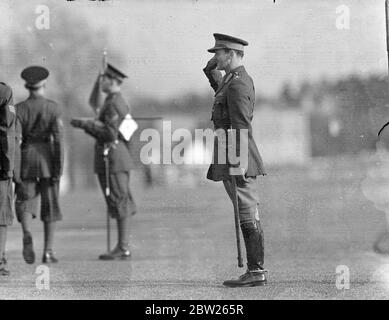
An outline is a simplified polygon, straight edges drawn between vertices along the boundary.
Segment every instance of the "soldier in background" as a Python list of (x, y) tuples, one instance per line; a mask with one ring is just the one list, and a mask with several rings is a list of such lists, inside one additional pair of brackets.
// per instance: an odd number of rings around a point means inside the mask
[(59, 203), (59, 184), (63, 169), (64, 152), (63, 147), (63, 125), (61, 119), (61, 110), (57, 103), (45, 97), (45, 88), (49, 73), (47, 69), (37, 66), (32, 66), (23, 70), (21, 77), (26, 81), (25, 86), (29, 93), (28, 99), (15, 105), (20, 128), (21, 150), (20, 176), (16, 177), (16, 185), (15, 189), (16, 197), (15, 209), (18, 220), (21, 224), (23, 232), (23, 256), (26, 263), (31, 264), (35, 262), (35, 254), (33, 246), (33, 239), (30, 230), (31, 217), (35, 218), (37, 213), (38, 197), (41, 196), (41, 208), (40, 217), (44, 227), (44, 246), (42, 263), (58, 263), (53, 251), (53, 246), (56, 222), (62, 220), (62, 215)]
[[(102, 77), (97, 80), (101, 86), (102, 90), (107, 96), (102, 107), (98, 109), (98, 116), (96, 120), (73, 119), (70, 124), (77, 128), (82, 128), (89, 134), (96, 139), (94, 168), (104, 195), (110, 217), (117, 220), (117, 226), (118, 242), (115, 248), (106, 254), (99, 255), (99, 259), (106, 260), (129, 259), (131, 254), (129, 247), (129, 216), (135, 214), (136, 210), (136, 206), (131, 193), (129, 185), (130, 181), (130, 170), (134, 168), (133, 160), (128, 149), (127, 143), (119, 131), (119, 127), (123, 120), (130, 111), (129, 105), (124, 99), (121, 93), (121, 85), (123, 81), (127, 76), (108, 63)], [(108, 165), (105, 161), (105, 151), (108, 159)], [(108, 187), (109, 195), (106, 191)]]
[(8, 276), (10, 273), (7, 267), (7, 262), (5, 254), (6, 245), (7, 229), (8, 226), (12, 225), (13, 219), (13, 211), (12, 207), (13, 197), (12, 180), (14, 168), (15, 146), (16, 142), (15, 131), (16, 118), (15, 109), (13, 105), (13, 97), (11, 88), (0, 81), (0, 166), (0, 276)]
[[(246, 143), (248, 148), (247, 163), (232, 164), (227, 160), (219, 163), (218, 153), (221, 142), (215, 139), (214, 150), (214, 158), (207, 175), (208, 179), (215, 181), (222, 181), (229, 197), (234, 201), (235, 195), (231, 175), (236, 175), (236, 190), (238, 199), (240, 224), (245, 244), (247, 256), (247, 272), (235, 280), (227, 280), (223, 284), (229, 287), (259, 286), (267, 283), (263, 266), (264, 262), (264, 240), (257, 207), (258, 201), (256, 186), (256, 176), (265, 174), (262, 160), (252, 135), (251, 120), (252, 122), (255, 100), (255, 91), (253, 81), (246, 71), (242, 63), (244, 48), (248, 43), (244, 40), (226, 35), (214, 33), (215, 46), (207, 51), (215, 54), (203, 70), (215, 92), (215, 98), (212, 113), (212, 120), (216, 130), (227, 132), (231, 129), (236, 129), (236, 151), (240, 152), (240, 142), (241, 130), (247, 130), (248, 134)], [(227, 73), (222, 78), (220, 70)], [(229, 154), (226, 149), (225, 154)]]

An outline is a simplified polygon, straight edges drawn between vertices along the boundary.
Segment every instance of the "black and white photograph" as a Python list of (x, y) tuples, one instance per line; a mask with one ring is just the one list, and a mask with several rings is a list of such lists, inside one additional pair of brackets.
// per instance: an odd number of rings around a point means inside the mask
[[(104, 0), (0, 0), (0, 300), (148, 300), (141, 310), (145, 319), (219, 315), (237, 319), (249, 316), (244, 300), (389, 300), (389, 0)], [(167, 302), (192, 301), (185, 306)]]

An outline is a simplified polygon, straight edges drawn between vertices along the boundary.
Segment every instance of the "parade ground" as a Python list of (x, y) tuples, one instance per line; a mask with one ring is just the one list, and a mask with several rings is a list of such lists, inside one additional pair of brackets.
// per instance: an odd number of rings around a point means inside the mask
[[(0, 278), (0, 299), (7, 299), (368, 299), (389, 299), (389, 258), (375, 253), (372, 249), (375, 239), (386, 227), (385, 213), (375, 208), (374, 203), (365, 197), (361, 187), (366, 178), (366, 171), (340, 168), (329, 164), (317, 167), (270, 170), (269, 175), (259, 180), (261, 221), (265, 232), (265, 266), (268, 271), (268, 285), (263, 287), (230, 289), (222, 286), (224, 280), (238, 276), (246, 270), (237, 267), (235, 234), (232, 205), (228, 200), (221, 183), (212, 183), (200, 179), (198, 184), (185, 184), (157, 185), (147, 188), (135, 178), (131, 184), (139, 209), (131, 222), (131, 261), (100, 262), (97, 257), (106, 250), (105, 205), (99, 190), (77, 191), (67, 193), (61, 200), (64, 218), (58, 227), (55, 250), (60, 263), (49, 267), (49, 288), (37, 285), (40, 269), (43, 235), (42, 224), (36, 219), (34, 225), (34, 243), (37, 259), (34, 265), (26, 265), (21, 255), (22, 243), (20, 226), (16, 221), (10, 229), (7, 247), (7, 254), (11, 276)], [(116, 233), (112, 221), (112, 243), (116, 241)], [(347, 272), (350, 280), (341, 281), (339, 277)]]

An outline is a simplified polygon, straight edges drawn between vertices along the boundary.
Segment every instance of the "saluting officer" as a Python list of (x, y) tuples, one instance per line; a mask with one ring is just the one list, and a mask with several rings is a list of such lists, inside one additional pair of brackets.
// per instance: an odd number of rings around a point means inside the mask
[(42, 263), (58, 263), (53, 251), (53, 245), (56, 222), (62, 220), (62, 215), (59, 203), (59, 182), (63, 169), (64, 152), (63, 147), (63, 125), (61, 119), (61, 110), (57, 103), (45, 97), (45, 91), (49, 70), (39, 66), (31, 66), (22, 71), (21, 76), (25, 81), (25, 87), (29, 92), (29, 97), (24, 101), (17, 104), (16, 109), (18, 120), (20, 125), (21, 149), (20, 177), (15, 177), (16, 187), (15, 186), (16, 199), (15, 206), (17, 218), (21, 224), (23, 232), (23, 256), (26, 263), (31, 264), (35, 262), (35, 254), (33, 246), (33, 239), (30, 230), (31, 217), (35, 218), (37, 213), (38, 197), (41, 197), (41, 207), (40, 218), (44, 226), (44, 246)]
[(12, 225), (13, 219), (13, 211), (12, 207), (13, 197), (12, 180), (14, 168), (15, 150), (16, 139), (15, 134), (15, 130), (16, 118), (15, 109), (13, 105), (13, 97), (11, 88), (3, 82), (0, 82), (0, 162), (0, 276), (8, 276), (10, 273), (7, 267), (7, 262), (5, 254), (6, 245), (7, 229), (8, 226)]
[[(72, 119), (71, 124), (75, 127), (82, 128), (87, 133), (96, 139), (94, 168), (96, 173), (107, 204), (108, 214), (113, 218), (117, 220), (117, 226), (118, 242), (115, 248), (106, 254), (99, 255), (99, 259), (104, 260), (129, 259), (131, 255), (129, 247), (129, 215), (135, 214), (136, 210), (136, 206), (131, 193), (129, 185), (130, 181), (130, 170), (134, 168), (133, 160), (128, 149), (127, 143), (119, 131), (119, 127), (123, 120), (130, 111), (130, 107), (121, 94), (121, 85), (123, 81), (127, 76), (116, 68), (108, 63), (101, 80), (101, 89), (107, 96), (96, 120), (92, 120)], [(106, 152), (108, 159), (108, 180), (104, 157)], [(106, 191), (109, 186), (109, 195)]]
[[(238, 153), (240, 149), (240, 137), (242, 128), (247, 130), (247, 140), (243, 140), (247, 145), (248, 154), (246, 163), (235, 163), (233, 166), (231, 161), (225, 161), (219, 155), (219, 143), (224, 143), (215, 138), (214, 149), (214, 158), (207, 175), (208, 179), (215, 181), (223, 181), (224, 186), (231, 200), (234, 198), (231, 175), (240, 172), (236, 177), (240, 224), (245, 244), (247, 256), (247, 272), (235, 280), (226, 280), (223, 284), (230, 287), (262, 285), (266, 283), (265, 271), (263, 267), (264, 261), (264, 244), (263, 233), (260, 223), (257, 205), (258, 201), (256, 186), (256, 176), (265, 174), (262, 160), (252, 135), (252, 122), (255, 100), (255, 91), (253, 81), (246, 71), (242, 63), (244, 48), (248, 43), (241, 39), (226, 35), (214, 33), (215, 46), (207, 51), (215, 54), (203, 70), (210, 82), (211, 86), (215, 91), (215, 98), (212, 113), (212, 119), (215, 129), (228, 135), (227, 130), (236, 129), (236, 148)], [(223, 78), (220, 70), (226, 71)], [(226, 143), (223, 148), (227, 149), (229, 144)], [(241, 160), (244, 155), (240, 154)]]

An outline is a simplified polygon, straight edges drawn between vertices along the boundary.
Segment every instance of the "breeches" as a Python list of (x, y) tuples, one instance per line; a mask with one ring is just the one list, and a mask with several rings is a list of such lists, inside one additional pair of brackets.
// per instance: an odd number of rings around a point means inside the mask
[(117, 218), (118, 219), (126, 217), (130, 214), (134, 214), (136, 211), (136, 206), (129, 187), (130, 179), (130, 173), (125, 171), (121, 172), (115, 173), (110, 174), (108, 179), (109, 187), (109, 195), (106, 194), (107, 183), (106, 174), (98, 174), (98, 179), (105, 198), (108, 210), (109, 215), (113, 218)]

